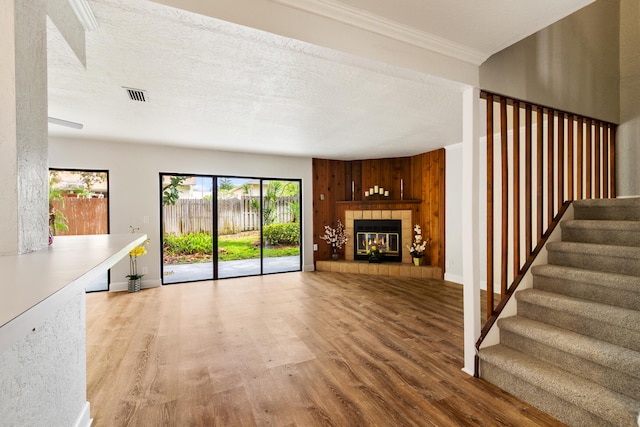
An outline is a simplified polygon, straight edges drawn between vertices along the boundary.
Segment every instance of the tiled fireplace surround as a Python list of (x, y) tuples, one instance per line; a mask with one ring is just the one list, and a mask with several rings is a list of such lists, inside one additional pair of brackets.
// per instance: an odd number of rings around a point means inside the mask
[(442, 274), (440, 267), (430, 266), (414, 266), (410, 255), (405, 246), (413, 240), (412, 210), (346, 210), (345, 215), (345, 230), (349, 236), (354, 237), (354, 220), (368, 219), (377, 220), (397, 219), (401, 220), (401, 236), (403, 248), (401, 263), (395, 262), (390, 262), (378, 264), (371, 264), (365, 261), (354, 261), (354, 239), (350, 238), (344, 249), (345, 261), (316, 261), (316, 267), (317, 271), (331, 271), (335, 272), (367, 274), (386, 276), (396, 276), (430, 278), (441, 278)]
[(411, 258), (405, 245), (412, 240), (412, 214), (411, 210), (347, 210), (345, 213), (345, 230), (351, 237), (345, 246), (345, 261), (354, 261), (354, 220), (401, 220), (401, 239), (403, 247), (402, 263), (412, 263)]

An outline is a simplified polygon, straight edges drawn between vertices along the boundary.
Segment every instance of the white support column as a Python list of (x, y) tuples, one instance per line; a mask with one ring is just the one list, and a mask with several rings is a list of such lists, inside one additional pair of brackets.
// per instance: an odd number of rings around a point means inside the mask
[(47, 247), (48, 207), (47, 95), (46, 12), (46, 1), (0, 0), (0, 51), (2, 55), (0, 70), (0, 146), (2, 153), (0, 160), (0, 181), (3, 187), (0, 191), (0, 255), (12, 255), (30, 252)]
[(480, 288), (479, 265), (479, 192), (478, 188), (479, 174), (479, 92), (477, 87), (470, 87), (463, 92), (463, 138), (462, 171), (462, 239), (464, 243), (462, 251), (463, 265), (463, 275), (464, 339), (464, 371), (471, 375), (474, 375), (475, 357), (475, 344), (480, 334)]

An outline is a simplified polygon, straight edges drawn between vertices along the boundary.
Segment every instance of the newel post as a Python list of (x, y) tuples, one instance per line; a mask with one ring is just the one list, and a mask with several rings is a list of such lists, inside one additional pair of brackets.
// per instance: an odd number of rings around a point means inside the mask
[(480, 303), (479, 250), (479, 161), (479, 123), (480, 113), (479, 106), (480, 98), (479, 89), (475, 87), (468, 87), (463, 94), (463, 139), (462, 174), (462, 241), (465, 242), (462, 248), (464, 328), (464, 371), (473, 376), (475, 361), (475, 344), (480, 335), (481, 323)]

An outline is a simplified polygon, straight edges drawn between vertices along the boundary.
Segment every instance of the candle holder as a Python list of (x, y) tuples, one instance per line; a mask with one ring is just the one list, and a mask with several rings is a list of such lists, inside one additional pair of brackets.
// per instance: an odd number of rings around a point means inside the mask
[(375, 196), (382, 197), (389, 197), (389, 191), (384, 189), (383, 187), (376, 185), (374, 186), (369, 188), (369, 190), (366, 190), (364, 193), (365, 198), (367, 198)]

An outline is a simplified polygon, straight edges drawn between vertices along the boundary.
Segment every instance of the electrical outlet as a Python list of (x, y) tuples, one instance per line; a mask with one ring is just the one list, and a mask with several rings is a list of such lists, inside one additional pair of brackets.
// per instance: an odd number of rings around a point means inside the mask
[(313, 246), (313, 250), (316, 251), (318, 250), (318, 244), (314, 244)]
[(149, 216), (143, 216), (143, 222), (144, 224), (148, 224), (149, 222)]
[(148, 269), (147, 267), (143, 267), (142, 270), (142, 274), (148, 274)]

